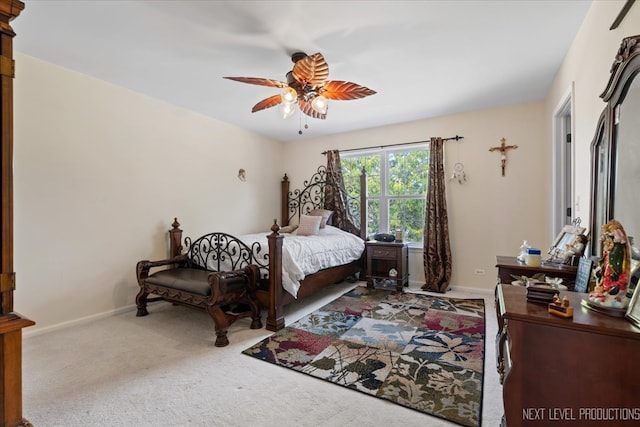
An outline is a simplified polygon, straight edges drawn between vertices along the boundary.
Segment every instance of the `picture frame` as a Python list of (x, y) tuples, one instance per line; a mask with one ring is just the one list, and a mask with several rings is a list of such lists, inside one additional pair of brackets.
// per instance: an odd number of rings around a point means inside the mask
[(565, 225), (554, 241), (548, 252), (551, 256), (552, 260), (562, 262), (566, 261), (564, 255), (567, 248), (575, 243), (577, 237), (585, 232), (586, 228), (573, 225)]
[(630, 275), (629, 288), (633, 293), (628, 307), (625, 316), (628, 320), (636, 326), (640, 328), (640, 293), (637, 286), (640, 276), (640, 262), (637, 260), (632, 260), (632, 266)]
[(593, 260), (588, 258), (580, 257), (579, 261), (574, 288), (573, 290), (576, 292), (584, 293), (588, 291), (589, 284), (592, 272), (593, 264)]

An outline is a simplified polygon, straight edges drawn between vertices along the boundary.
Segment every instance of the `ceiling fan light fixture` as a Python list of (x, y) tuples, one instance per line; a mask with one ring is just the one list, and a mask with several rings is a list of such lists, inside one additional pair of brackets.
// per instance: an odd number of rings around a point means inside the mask
[(323, 114), (323, 115), (327, 113), (328, 105), (328, 101), (324, 96), (321, 95), (314, 97), (311, 102), (311, 105), (314, 111), (318, 112), (319, 114)]
[(295, 103), (291, 102), (292, 103), (283, 102), (281, 105), (281, 111), (283, 119), (285, 119), (289, 117), (294, 113), (295, 109)]
[(287, 104), (291, 104), (296, 102), (298, 95), (296, 91), (292, 87), (288, 86), (284, 87), (281, 93), (281, 99), (283, 103)]
[(286, 73), (286, 82), (264, 78), (246, 77), (223, 77), (227, 79), (250, 84), (279, 88), (280, 92), (264, 99), (255, 104), (251, 111), (255, 112), (280, 105), (280, 110), (283, 118), (287, 118), (297, 109), (306, 116), (322, 120), (326, 118), (328, 107), (328, 100), (351, 100), (363, 98), (377, 93), (366, 87), (352, 82), (339, 80), (328, 80), (329, 74), (329, 68), (321, 52), (309, 56), (302, 52), (296, 52), (290, 57), (294, 63), (293, 69)]

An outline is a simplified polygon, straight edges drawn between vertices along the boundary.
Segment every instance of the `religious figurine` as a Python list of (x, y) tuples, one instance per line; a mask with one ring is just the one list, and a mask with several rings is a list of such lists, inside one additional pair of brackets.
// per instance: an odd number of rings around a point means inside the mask
[(557, 293), (553, 298), (552, 302), (548, 306), (548, 313), (565, 318), (569, 318), (573, 317), (573, 309), (570, 305), (569, 297), (565, 296), (561, 299)]
[(584, 252), (588, 238), (583, 234), (579, 234), (581, 235), (577, 235), (575, 240), (572, 244), (568, 245), (566, 252), (572, 256), (582, 256)]
[(506, 139), (502, 137), (501, 141), (501, 145), (499, 146), (489, 148), (489, 152), (499, 151), (501, 156), (501, 172), (502, 176), (505, 176), (505, 171), (507, 156), (507, 150), (512, 149), (516, 149), (519, 147), (516, 145), (506, 145)]
[(583, 255), (588, 239), (584, 234), (581, 234), (576, 236), (575, 240), (570, 244), (566, 245), (564, 249), (560, 251), (559, 256), (563, 263), (567, 264), (571, 263), (572, 259), (575, 257), (580, 257)]
[(616, 220), (612, 220), (603, 226), (600, 238), (602, 242), (603, 254), (601, 269), (601, 276), (593, 291), (589, 293), (588, 298), (590, 302), (604, 307), (623, 309), (627, 308), (630, 300), (627, 294), (631, 262), (630, 250), (628, 242), (627, 236), (621, 224)]

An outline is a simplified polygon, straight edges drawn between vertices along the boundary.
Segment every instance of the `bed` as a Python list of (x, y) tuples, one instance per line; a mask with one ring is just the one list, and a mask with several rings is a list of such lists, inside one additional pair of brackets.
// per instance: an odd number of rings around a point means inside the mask
[[(330, 285), (346, 280), (356, 280), (364, 271), (364, 244), (366, 233), (365, 227), (360, 227), (359, 233), (355, 235), (356, 230), (345, 231), (334, 225), (330, 217), (327, 222), (314, 236), (298, 236), (300, 229), (290, 231), (296, 225), (302, 227), (309, 216), (320, 216), (325, 210), (325, 197), (328, 186), (337, 191), (345, 192), (327, 181), (327, 169), (321, 165), (308, 181), (304, 181), (301, 189), (290, 190), (290, 183), (286, 173), (281, 183), (281, 224), (274, 220), (269, 231), (236, 237), (225, 233), (210, 233), (193, 241), (188, 237), (183, 240), (179, 222), (175, 221), (170, 232), (170, 253), (172, 257), (184, 257), (183, 251), (192, 265), (211, 271), (235, 271), (253, 263), (260, 268), (259, 284), (256, 293), (259, 304), (267, 310), (266, 329), (273, 331), (284, 328), (284, 308), (287, 304), (312, 294)], [(354, 219), (360, 223), (366, 216), (366, 177), (363, 173), (360, 179), (359, 200), (347, 198), (347, 203)], [(304, 242), (311, 240), (321, 241), (320, 248), (306, 248)]]

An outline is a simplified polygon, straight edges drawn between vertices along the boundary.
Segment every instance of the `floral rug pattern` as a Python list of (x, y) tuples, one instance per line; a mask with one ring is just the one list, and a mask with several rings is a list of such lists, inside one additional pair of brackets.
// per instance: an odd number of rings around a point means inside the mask
[(466, 426), (481, 426), (481, 420), (484, 366), (485, 326), (484, 303), (483, 299), (458, 299), (410, 293), (398, 293), (386, 290), (358, 287), (244, 351), (246, 355), (288, 368), (432, 415)]

